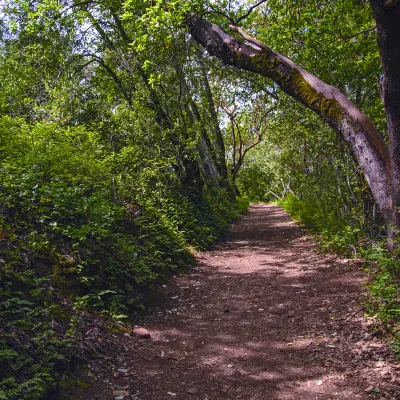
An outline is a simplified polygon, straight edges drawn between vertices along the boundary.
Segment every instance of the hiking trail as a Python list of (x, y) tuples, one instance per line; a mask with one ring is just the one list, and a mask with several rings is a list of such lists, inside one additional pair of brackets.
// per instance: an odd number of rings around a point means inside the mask
[(318, 253), (310, 237), (278, 206), (255, 204), (233, 225), (224, 239), (217, 243), (213, 250), (199, 254), (195, 265), (188, 274), (171, 278), (159, 296), (163, 298), (162, 304), (137, 323), (151, 333), (151, 340), (141, 339), (130, 333), (109, 332), (101, 326), (93, 327), (86, 335), (85, 340), (97, 340), (96, 350), (102, 357), (90, 361), (87, 370), (80, 372), (90, 386), (73, 394), (77, 399), (107, 400), (118, 398), (142, 400), (257, 400), (400, 399), (400, 365), (396, 363), (388, 345), (368, 331), (369, 320), (365, 318), (360, 304), (365, 290), (362, 284), (367, 278), (360, 262)]

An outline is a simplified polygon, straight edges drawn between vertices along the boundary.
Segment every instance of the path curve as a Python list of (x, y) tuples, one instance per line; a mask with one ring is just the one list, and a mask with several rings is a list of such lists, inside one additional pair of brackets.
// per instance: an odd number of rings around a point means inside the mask
[(211, 251), (199, 254), (197, 264), (188, 275), (172, 278), (165, 289), (165, 304), (140, 323), (151, 332), (152, 340), (144, 340), (116, 333), (105, 339), (105, 346), (113, 353), (104, 361), (94, 361), (89, 364), (89, 373), (92, 384), (89, 389), (75, 396), (82, 399), (114, 399), (121, 390), (132, 399), (143, 400), (231, 400), (400, 399), (398, 386), (399, 372), (390, 362), (392, 356), (387, 346), (369, 334), (360, 304), (365, 273), (360, 270), (361, 265), (349, 260), (319, 254), (311, 240), (279, 207), (257, 203), (233, 226), (226, 238)]

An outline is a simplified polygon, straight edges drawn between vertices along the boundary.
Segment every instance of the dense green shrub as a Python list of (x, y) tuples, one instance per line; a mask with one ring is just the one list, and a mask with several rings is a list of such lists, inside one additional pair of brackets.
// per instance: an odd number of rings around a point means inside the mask
[(206, 248), (223, 232), (228, 223), (247, 207), (245, 203), (240, 204), (230, 198), (224, 190), (206, 189), (202, 197), (190, 197), (165, 160), (160, 161), (149, 156), (144, 162), (134, 145), (125, 142), (117, 153), (107, 148), (101, 136), (83, 127), (66, 128), (54, 123), (37, 123), (30, 126), (20, 119), (1, 117), (0, 121), (0, 246), (2, 250), (0, 261), (0, 398), (10, 400), (23, 398), (29, 400), (40, 399), (47, 391), (55, 386), (57, 372), (74, 354), (74, 337), (74, 315), (87, 307), (92, 307), (115, 318), (121, 318), (135, 310), (139, 291), (154, 287), (174, 271), (192, 262), (191, 248)]
[(360, 250), (363, 257), (367, 262), (368, 270), (371, 274), (371, 278), (368, 284), (369, 291), (369, 295), (366, 299), (365, 304), (366, 309), (369, 315), (375, 319), (375, 328), (379, 330), (390, 331), (394, 338), (393, 345), (400, 355), (400, 278), (400, 265), (397, 254), (388, 254), (386, 247), (386, 242), (370, 246), (366, 246)]
[(309, 229), (322, 236), (321, 246), (329, 249), (343, 253), (351, 253), (362, 236), (359, 227), (354, 226), (350, 226), (344, 216), (340, 216), (335, 207), (324, 207), (324, 203), (308, 198), (304, 200), (299, 200), (295, 195), (288, 195), (279, 203), (293, 218), (303, 224)]

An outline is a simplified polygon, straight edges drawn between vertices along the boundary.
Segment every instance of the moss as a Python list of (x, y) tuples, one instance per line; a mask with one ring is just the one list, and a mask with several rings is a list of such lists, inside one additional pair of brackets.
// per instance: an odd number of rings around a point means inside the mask
[[(333, 122), (337, 122), (342, 118), (344, 113), (343, 109), (336, 99), (328, 99), (312, 87), (303, 76), (299, 70), (288, 65), (276, 56), (271, 56), (271, 52), (266, 51), (250, 58), (251, 68), (246, 68), (246, 66), (242, 66), (242, 58), (239, 52), (234, 53), (235, 59), (234, 61), (235, 65), (248, 69), (261, 74), (271, 79), (277, 83), (290, 94), (293, 92), (294, 96), (304, 104), (319, 114), (327, 118)], [(243, 62), (248, 62), (248, 58), (245, 56)]]
[(277, 84), (281, 85), (288, 81), (289, 77), (282, 71), (280, 70), (279, 66), (283, 62), (276, 57), (271, 57), (271, 52), (264, 52), (260, 54), (252, 57), (251, 57), (250, 61), (256, 71), (269, 78), (273, 79)]
[(329, 118), (333, 122), (335, 122), (342, 118), (344, 113), (343, 109), (336, 99), (328, 99), (322, 94), (312, 87), (303, 76), (299, 70), (293, 68), (290, 79), (292, 83), (296, 93), (300, 98), (303, 103), (312, 109), (320, 114)]

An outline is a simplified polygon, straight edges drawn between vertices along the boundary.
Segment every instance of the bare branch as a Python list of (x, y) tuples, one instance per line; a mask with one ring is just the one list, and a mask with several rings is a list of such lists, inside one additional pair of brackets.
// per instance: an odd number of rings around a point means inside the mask
[(267, 0), (261, 0), (256, 4), (250, 7), (246, 13), (242, 16), (238, 18), (235, 22), (233, 22), (234, 25), (238, 25), (239, 23), (250, 15), (254, 9), (258, 7), (264, 3), (266, 3)]
[(209, 8), (216, 14), (221, 15), (225, 18), (229, 20), (233, 25), (235, 22), (230, 16), (226, 14), (221, 11), (217, 10), (217, 9), (210, 5), (209, 4)]
[(351, 36), (343, 36), (344, 39), (351, 39), (356, 37), (362, 34), (364, 34), (374, 30), (376, 30), (376, 26), (373, 26), (373, 27), (363, 30)]

